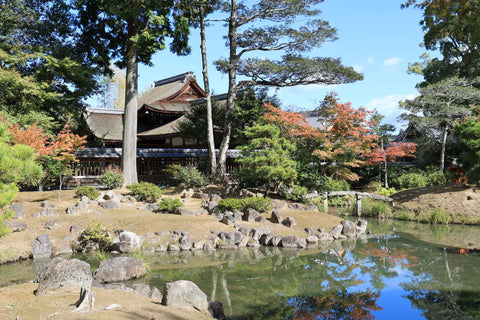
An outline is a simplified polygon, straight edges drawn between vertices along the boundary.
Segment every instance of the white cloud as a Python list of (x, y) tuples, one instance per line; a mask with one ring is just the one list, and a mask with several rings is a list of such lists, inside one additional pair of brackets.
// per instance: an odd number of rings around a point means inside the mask
[(390, 123), (396, 125), (398, 130), (399, 123), (400, 124), (396, 118), (404, 111), (400, 109), (399, 104), (400, 101), (409, 100), (415, 98), (419, 93), (413, 93), (415, 94), (401, 95), (389, 95), (384, 97), (378, 98), (373, 99), (366, 103), (365, 107), (370, 110), (377, 110), (380, 114), (386, 116), (383, 120), (384, 123)]
[(387, 59), (383, 61), (383, 65), (386, 67), (394, 67), (398, 65), (403, 59), (399, 57), (393, 57), (388, 59)]
[(370, 64), (374, 64), (375, 62), (374, 58), (370, 57), (368, 59), (367, 57), (367, 62)]
[(363, 72), (364, 67), (361, 65), (354, 65), (353, 68), (355, 71), (360, 73)]

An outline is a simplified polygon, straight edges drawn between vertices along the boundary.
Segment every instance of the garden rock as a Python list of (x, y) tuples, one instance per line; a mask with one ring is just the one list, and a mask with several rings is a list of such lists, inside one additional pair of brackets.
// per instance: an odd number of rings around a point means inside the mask
[(123, 281), (142, 277), (146, 274), (146, 270), (145, 266), (139, 259), (131, 257), (116, 257), (108, 259), (102, 261), (97, 269), (93, 273), (93, 279), (98, 281), (101, 283), (107, 283)]
[(58, 213), (57, 215), (53, 210), (50, 209), (52, 208), (44, 208), (39, 214), (40, 216), (49, 217), (58, 217)]
[(308, 206), (304, 205), (305, 204), (295, 203), (288, 203), (288, 205), (287, 205), (289, 209), (296, 210), (308, 210)]
[(208, 211), (204, 209), (190, 210), (184, 207), (181, 207), (177, 210), (179, 210), (179, 214), (183, 216), (193, 216), (204, 215), (208, 214)]
[(215, 209), (218, 205), (218, 204), (222, 198), (217, 194), (211, 194), (210, 197), (208, 204), (207, 209), (210, 214), (214, 213)]
[(135, 233), (128, 231), (122, 231), (119, 235), (118, 237), (119, 241), (118, 250), (123, 253), (127, 253), (136, 251), (140, 250), (141, 247), (143, 242), (142, 238), (135, 234)]
[(220, 239), (230, 244), (236, 245), (240, 243), (243, 238), (243, 234), (241, 232), (237, 231), (228, 231), (226, 232), (221, 232), (219, 235)]
[(68, 243), (62, 242), (60, 242), (60, 244), (54, 247), (52, 251), (53, 251), (54, 255), (61, 255), (74, 253), (71, 247)]
[(80, 207), (76, 206), (71, 206), (73, 207), (68, 207), (65, 212), (66, 212), (67, 215), (76, 216), (80, 215), (81, 211)]
[(35, 238), (31, 245), (32, 255), (33, 255), (33, 259), (50, 258), (50, 256), (52, 252), (51, 241), (48, 235), (44, 234), (42, 234)]
[(230, 211), (226, 211), (228, 212), (225, 212), (221, 221), (223, 223), (227, 225), (234, 225), (235, 223), (234, 213)]
[(318, 241), (333, 241), (333, 236), (331, 234), (323, 232), (319, 232), (321, 233), (317, 233), (317, 235), (316, 235), (318, 239)]
[(271, 242), (272, 246), (277, 247), (281, 245), (281, 240), (282, 242), (283, 237), (279, 235), (275, 235), (272, 239)]
[(188, 188), (190, 189), (184, 189), (181, 193), (181, 198), (185, 198), (184, 199), (188, 198), (192, 198), (192, 197), (195, 192), (192, 188)]
[(347, 220), (342, 220), (341, 223), (343, 227), (342, 232), (342, 234), (349, 238), (352, 238), (356, 236), (356, 228), (355, 224), (351, 221)]
[(221, 302), (215, 301), (208, 301), (208, 311), (211, 316), (216, 319), (221, 320), (223, 320), (227, 319), (225, 317), (223, 305), (222, 306)]
[(138, 294), (145, 297), (149, 297), (151, 290), (150, 286), (144, 283), (137, 283), (132, 285), (132, 289)]
[(261, 223), (267, 223), (268, 221), (267, 219), (262, 216), (258, 216), (260, 217), (255, 218), (255, 221)]
[(252, 248), (258, 248), (260, 247), (260, 243), (257, 241), (251, 241), (247, 243), (247, 247)]
[(190, 240), (189, 234), (187, 231), (180, 239), (180, 249), (183, 251), (188, 251), (192, 248), (192, 244)]
[(286, 217), (288, 218), (285, 218), (282, 222), (283, 225), (287, 227), (295, 227), (296, 225), (296, 224), (295, 220), (291, 217)]
[(284, 236), (281, 241), (281, 246), (287, 248), (298, 248), (299, 237), (290, 235), (291, 236)]
[(9, 209), (16, 213), (15, 214), (13, 217), (15, 219), (21, 219), (25, 218), (25, 212), (23, 206), (20, 204), (13, 204), (9, 206)]
[(273, 223), (279, 224), (281, 220), (281, 214), (279, 209), (274, 209), (271, 215), (270, 221)]
[(180, 246), (177, 244), (169, 244), (168, 247), (168, 249), (166, 250), (171, 251), (180, 251)]
[(46, 200), (42, 202), (41, 205), (44, 208), (51, 209), (55, 208), (55, 204), (54, 206), (50, 201)]
[(62, 225), (61, 224), (59, 220), (53, 219), (55, 220), (49, 220), (45, 222), (44, 227), (45, 229), (50, 230), (58, 228)]
[(27, 227), (28, 226), (24, 223), (23, 223), (16, 221), (7, 221), (3, 223), (4, 225), (12, 230), (12, 232), (19, 232), (24, 231)]
[(367, 224), (369, 223), (365, 220), (361, 220), (357, 221), (356, 231), (357, 235), (361, 235), (366, 233), (367, 229)]
[(154, 203), (149, 203), (145, 208), (145, 210), (150, 211), (155, 211), (159, 210), (159, 208), (158, 204)]
[(297, 244), (299, 246), (297, 247), (301, 249), (306, 248), (307, 244), (307, 243), (305, 238), (299, 238)]
[(78, 207), (81, 211), (85, 211), (87, 210), (89, 205), (91, 202), (89, 198), (84, 196), (83, 196), (81, 201), (77, 202), (76, 207)]
[(216, 249), (212, 246), (213, 245), (209, 243), (205, 243), (203, 246), (203, 251), (212, 251)]
[(38, 296), (45, 295), (48, 291), (52, 291), (62, 287), (77, 286), (83, 288), (90, 288), (92, 284), (92, 277), (90, 265), (86, 262), (75, 259), (68, 260), (61, 257), (57, 257), (50, 262), (46, 270), (37, 275), (36, 282), (41, 283), (34, 294)]
[(246, 221), (255, 221), (255, 219), (259, 216), (259, 212), (253, 209), (248, 209), (244, 212), (243, 216), (243, 220)]
[(208, 306), (207, 295), (202, 291), (199, 288), (196, 284), (190, 281), (183, 280), (179, 280), (174, 282), (166, 283), (164, 289), (162, 304), (166, 306), (181, 307), (189, 307), (197, 310), (205, 314), (208, 314)]
[(158, 288), (154, 287), (150, 290), (150, 291), (148, 295), (149, 298), (159, 301), (162, 301), (163, 297), (162, 293), (160, 292)]
[(314, 228), (311, 227), (307, 227), (304, 229), (307, 234), (307, 235), (311, 236), (316, 235), (316, 231), (317, 232)]
[(259, 240), (260, 244), (264, 245), (265, 246), (270, 246), (271, 244), (271, 242), (274, 236), (273, 233), (266, 233), (261, 236)]
[(121, 206), (120, 205), (117, 201), (111, 200), (107, 200), (103, 202), (99, 202), (99, 206), (105, 209), (117, 209)]
[(315, 245), (318, 244), (318, 237), (314, 235), (309, 235), (306, 239), (307, 244), (311, 244)]
[(79, 235), (85, 230), (75, 225), (72, 225), (70, 228), (70, 233), (74, 235)]
[(338, 239), (342, 233), (343, 227), (342, 225), (337, 225), (331, 228), (331, 234), (334, 239)]
[(136, 201), (135, 197), (134, 197), (130, 195), (126, 195), (124, 196), (123, 196), (120, 202), (123, 203), (135, 203)]
[(259, 241), (260, 238), (263, 234), (268, 233), (271, 231), (267, 228), (261, 227), (259, 228), (255, 228), (251, 229), (250, 233), (250, 237), (255, 241)]

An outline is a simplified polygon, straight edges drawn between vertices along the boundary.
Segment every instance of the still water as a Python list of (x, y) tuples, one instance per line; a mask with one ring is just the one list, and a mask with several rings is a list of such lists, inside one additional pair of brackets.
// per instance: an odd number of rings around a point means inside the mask
[[(227, 319), (480, 319), (480, 252), (468, 251), (443, 245), (430, 244), (398, 229), (409, 229), (408, 224), (402, 223), (403, 228), (369, 222), (370, 229), (382, 235), (362, 240), (337, 242), (321, 249), (285, 250), (278, 248), (262, 248), (258, 250), (221, 251), (208, 253), (198, 252), (184, 252), (152, 256), (149, 263), (151, 270), (145, 281), (162, 290), (164, 283), (181, 279), (193, 281), (208, 295), (208, 299), (222, 301)], [(0, 286), (28, 280), (32, 273), (32, 264), (26, 262), (13, 265), (0, 266), (1, 275), (10, 274), (8, 278), (1, 277)], [(443, 237), (457, 233), (466, 237), (480, 237), (480, 227), (463, 227), (449, 226), (439, 230), (429, 226), (424, 228), (434, 236)]]

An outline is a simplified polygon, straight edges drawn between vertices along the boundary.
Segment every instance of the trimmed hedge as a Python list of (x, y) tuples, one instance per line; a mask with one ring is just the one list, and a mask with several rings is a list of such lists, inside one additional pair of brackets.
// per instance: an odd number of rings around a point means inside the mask
[(273, 209), (273, 205), (271, 199), (267, 198), (257, 197), (253, 197), (249, 198), (245, 198), (241, 199), (233, 198), (228, 198), (220, 200), (218, 204), (219, 209), (223, 212), (228, 211), (243, 211), (249, 209), (254, 209), (260, 212), (268, 211)]

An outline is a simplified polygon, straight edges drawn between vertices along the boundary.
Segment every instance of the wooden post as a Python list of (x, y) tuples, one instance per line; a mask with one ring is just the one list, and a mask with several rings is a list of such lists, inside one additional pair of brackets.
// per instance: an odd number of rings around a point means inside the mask
[(324, 192), (323, 195), (323, 201), (324, 213), (328, 213), (328, 192)]
[(355, 198), (356, 196), (356, 212), (358, 217), (361, 217), (361, 211), (362, 205), (361, 200), (362, 202), (362, 196), (360, 194), (356, 193)]

